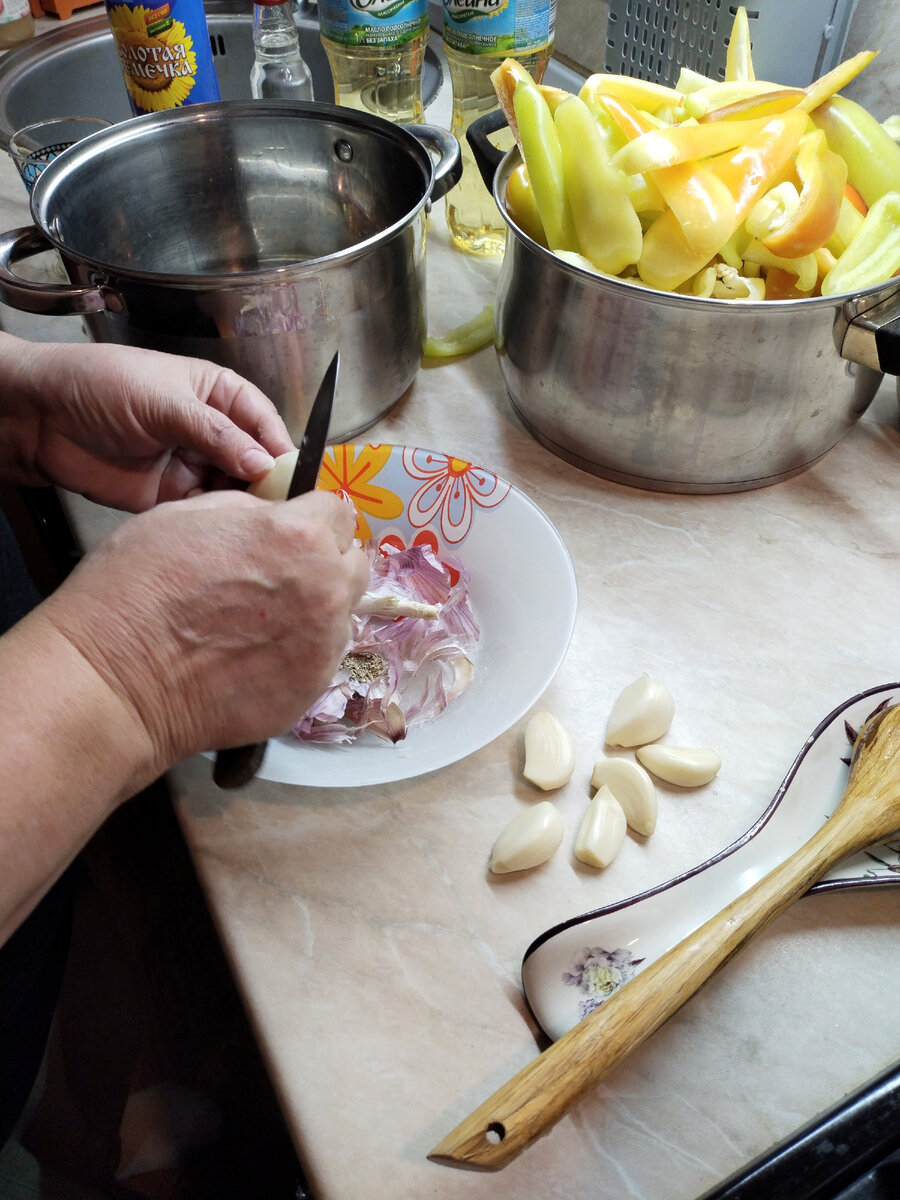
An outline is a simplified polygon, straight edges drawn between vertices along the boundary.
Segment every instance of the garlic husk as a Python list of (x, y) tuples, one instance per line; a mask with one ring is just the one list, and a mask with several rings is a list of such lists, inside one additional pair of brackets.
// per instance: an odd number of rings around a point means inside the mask
[(645, 767), (661, 780), (682, 787), (698, 787), (710, 782), (721, 768), (721, 757), (713, 749), (660, 745), (645, 746), (637, 750), (636, 756)]
[(490, 869), (493, 873), (502, 874), (529, 869), (547, 861), (558, 848), (563, 838), (563, 822), (555, 806), (549, 801), (544, 800), (516, 815), (502, 831), (493, 848)]
[(627, 829), (626, 815), (622, 807), (610, 789), (605, 785), (600, 787), (592, 799), (579, 828), (574, 847), (575, 857), (585, 864), (599, 868), (605, 868), (615, 859), (623, 845)]
[(656, 828), (658, 809), (657, 794), (652, 780), (643, 767), (629, 759), (621, 758), (605, 758), (595, 762), (590, 783), (595, 788), (608, 787), (622, 808), (629, 826), (637, 833), (643, 836), (650, 836)]
[(545, 791), (561, 788), (571, 779), (575, 764), (575, 754), (572, 739), (560, 721), (551, 713), (542, 710), (535, 713), (529, 718), (525, 731), (525, 761), (522, 773), (526, 779)]
[(674, 716), (674, 702), (666, 685), (659, 680), (644, 674), (625, 688), (618, 697), (608, 722), (606, 740), (608, 745), (632, 748), (654, 741), (667, 732)]
[(277, 501), (282, 501), (286, 499), (290, 484), (299, 454), (299, 449), (294, 449), (276, 457), (274, 464), (260, 479), (250, 484), (247, 489), (248, 493), (264, 500)]

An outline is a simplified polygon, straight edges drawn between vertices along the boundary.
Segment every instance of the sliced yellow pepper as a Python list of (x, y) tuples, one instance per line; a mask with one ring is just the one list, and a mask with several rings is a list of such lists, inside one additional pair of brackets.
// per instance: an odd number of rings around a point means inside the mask
[(692, 160), (710, 157), (735, 148), (760, 132), (767, 122), (767, 117), (755, 120), (735, 121), (708, 124), (689, 121), (663, 129), (653, 129), (637, 137), (616, 153), (612, 164), (628, 174), (642, 173)]
[(679, 107), (684, 97), (677, 91), (660, 84), (623, 75), (597, 73), (589, 76), (577, 94), (593, 112), (601, 105), (600, 96), (608, 95), (627, 101), (636, 107), (651, 113), (663, 106)]
[(900, 192), (888, 192), (878, 199), (870, 208), (858, 232), (822, 282), (822, 295), (832, 295), (857, 291), (888, 280), (900, 271)]
[[(771, 212), (764, 227), (750, 230), (776, 256), (794, 259), (810, 254), (825, 244), (835, 231), (840, 213), (847, 176), (847, 166), (843, 159), (829, 149), (824, 133), (819, 129), (801, 137), (794, 163), (802, 186), (799, 194), (793, 189), (796, 205), (778, 207)], [(781, 185), (784, 189), (793, 185)]]
[(573, 94), (558, 107), (554, 119), (561, 149), (565, 187), (581, 251), (599, 270), (615, 275), (639, 260), (643, 236), (640, 221), (630, 201), (624, 175), (610, 165), (595, 119), (584, 102)]
[(796, 276), (797, 281), (796, 286), (799, 291), (808, 295), (815, 288), (819, 277), (818, 264), (813, 252), (797, 258), (789, 258), (772, 254), (760, 241), (753, 239), (744, 250), (744, 261), (758, 264), (768, 268), (778, 268)]
[(834, 96), (813, 111), (811, 116), (816, 127), (823, 131), (831, 150), (843, 158), (848, 166), (848, 181), (860, 194), (867, 205), (871, 205), (882, 195), (889, 191), (900, 191), (900, 148), (883, 127), (863, 106), (842, 96)]
[(721, 121), (750, 120), (760, 117), (770, 117), (797, 106), (806, 94), (802, 89), (791, 89), (787, 88), (749, 96), (743, 98), (710, 110), (698, 119), (703, 124)]
[(561, 148), (552, 117), (546, 102), (533, 83), (520, 82), (516, 87), (513, 99), (522, 152), (550, 250), (579, 250), (579, 245), (565, 189)]
[(425, 340), (424, 353), (426, 358), (448, 358), (473, 353), (494, 341), (493, 305), (488, 305), (475, 317), (441, 336), (430, 336)]
[(826, 245), (830, 252), (837, 258), (841, 255), (858, 232), (863, 222), (865, 213), (859, 211), (851, 199), (847, 195), (845, 186), (845, 193), (842, 199), (837, 225)]
[(725, 82), (756, 80), (751, 55), (751, 42), (747, 9), (743, 6), (739, 6), (736, 11), (729, 38), (726, 54)]
[(816, 80), (805, 89), (806, 95), (799, 106), (807, 112), (811, 112), (849, 84), (877, 55), (878, 51), (862, 51), (839, 64), (825, 75)]

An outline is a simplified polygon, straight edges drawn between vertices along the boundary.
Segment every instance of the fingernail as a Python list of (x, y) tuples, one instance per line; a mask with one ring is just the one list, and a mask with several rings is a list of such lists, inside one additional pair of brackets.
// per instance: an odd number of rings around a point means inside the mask
[(251, 448), (244, 453), (241, 459), (241, 467), (249, 475), (260, 475), (274, 466), (275, 459), (265, 451), (258, 448)]

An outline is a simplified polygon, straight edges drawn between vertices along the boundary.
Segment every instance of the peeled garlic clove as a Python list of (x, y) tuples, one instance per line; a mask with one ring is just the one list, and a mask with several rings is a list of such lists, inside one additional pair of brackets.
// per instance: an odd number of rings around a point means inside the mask
[(608, 787), (623, 810), (628, 824), (635, 832), (643, 836), (650, 836), (654, 831), (657, 823), (658, 807), (656, 791), (652, 779), (642, 767), (628, 759), (604, 758), (594, 764), (591, 783), (594, 788)]
[(610, 746), (633, 747), (655, 741), (669, 729), (674, 715), (674, 702), (665, 684), (647, 675), (643, 675), (625, 688), (617, 699), (608, 723), (606, 741)]
[(721, 757), (712, 749), (654, 745), (648, 745), (637, 750), (636, 755), (642, 764), (658, 778), (681, 787), (698, 787), (711, 781), (721, 768)]
[(493, 873), (503, 874), (528, 869), (541, 864), (551, 857), (561, 843), (563, 835), (563, 822), (557, 810), (550, 801), (543, 801), (519, 813), (512, 819), (497, 839), (493, 849), (490, 868)]
[(248, 493), (262, 499), (276, 501), (282, 501), (286, 499), (289, 486), (297, 461), (299, 453), (299, 449), (294, 449), (276, 457), (274, 464), (265, 475), (250, 485), (247, 489)]
[(531, 716), (525, 729), (525, 759), (523, 774), (525, 778), (543, 790), (554, 790), (563, 786), (571, 779), (575, 764), (575, 753), (571, 737), (557, 718), (547, 711), (538, 711)]
[(624, 842), (627, 826), (625, 813), (610, 789), (604, 785), (595, 794), (583, 819), (576, 838), (574, 849), (575, 857), (588, 865), (600, 868), (608, 866), (618, 854)]

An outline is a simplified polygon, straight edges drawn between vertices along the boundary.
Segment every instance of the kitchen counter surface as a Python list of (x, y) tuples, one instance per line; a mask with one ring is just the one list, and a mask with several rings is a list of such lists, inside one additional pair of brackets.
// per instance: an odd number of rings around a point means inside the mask
[[(763, 490), (716, 496), (665, 495), (611, 484), (559, 461), (523, 431), (506, 396), (492, 348), (422, 372), (409, 392), (367, 435), (368, 440), (429, 446), (488, 467), (523, 489), (555, 524), (573, 557), (579, 592), (577, 622), (566, 660), (539, 703), (564, 720), (578, 748), (575, 777), (554, 799), (567, 827), (563, 846), (546, 866), (520, 876), (492, 877), (487, 868), (492, 843), (509, 818), (542, 797), (521, 778), (523, 720), (482, 750), (440, 771), (400, 783), (343, 790), (255, 782), (236, 794), (215, 789), (206, 757), (184, 762), (171, 773), (181, 824), (316, 1200), (572, 1200), (692, 1200), (900, 1056), (900, 958), (896, 951), (900, 890), (841, 892), (802, 900), (761, 934), (546, 1137), (500, 1174), (476, 1174), (430, 1164), (425, 1156), (449, 1130), (538, 1053), (540, 1035), (523, 1002), (521, 956), (534, 937), (556, 922), (646, 889), (707, 859), (744, 832), (764, 809), (809, 732), (836, 705), (859, 691), (900, 679), (896, 601), (900, 567), (900, 443), (894, 382), (884, 383), (868, 413), (820, 463), (794, 479)], [(620, 689), (644, 671), (665, 679), (676, 700), (672, 742), (714, 746), (724, 763), (714, 783), (695, 792), (661, 788), (658, 829), (647, 841), (630, 835), (618, 859), (602, 873), (575, 865), (571, 850), (611, 706)], [(428, 242), (429, 330), (442, 333), (491, 302), (499, 264), (465, 259), (449, 249), (440, 204), (435, 211)], [(30, 318), (2, 306), (2, 328), (33, 338), (83, 339), (78, 318)], [(0, 160), (0, 219), (5, 230), (29, 221), (25, 195), (9, 161)], [(70, 497), (73, 521), (88, 547), (121, 517)]]

